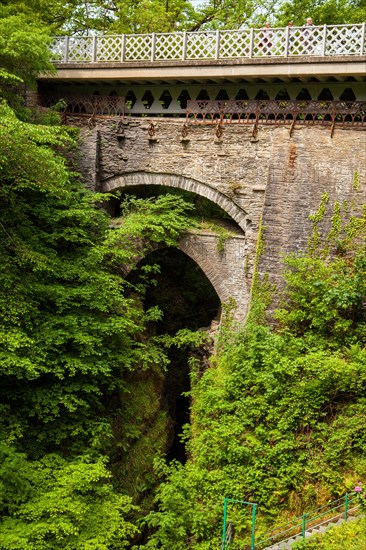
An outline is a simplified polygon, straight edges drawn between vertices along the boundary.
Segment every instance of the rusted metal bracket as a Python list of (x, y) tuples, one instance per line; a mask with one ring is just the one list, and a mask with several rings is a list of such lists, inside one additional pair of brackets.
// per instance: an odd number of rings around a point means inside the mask
[(216, 139), (216, 140), (221, 141), (221, 139), (223, 135), (223, 129), (222, 125), (221, 120), (217, 122), (216, 127), (215, 133)]
[(158, 142), (159, 140), (157, 137), (156, 132), (157, 124), (154, 122), (150, 122), (148, 130), (149, 140), (151, 142)]
[(123, 122), (123, 121), (122, 117), (118, 122), (116, 128), (116, 136), (119, 143), (121, 143), (125, 138), (126, 137), (125, 134)]
[(95, 127), (96, 125), (96, 120), (95, 113), (93, 113), (91, 117), (88, 119), (87, 123), (89, 128), (91, 129)]
[(333, 137), (335, 128), (335, 117), (332, 122), (331, 131), (331, 135), (330, 133), (331, 138)]
[(291, 138), (292, 136), (292, 134), (295, 128), (296, 119), (295, 115), (294, 117), (290, 127), (290, 132), (289, 134)]
[(258, 133), (258, 124), (256, 121), (253, 125), (252, 133), (251, 135), (250, 142), (253, 143), (257, 142), (258, 141), (257, 137)]
[(186, 143), (190, 141), (190, 138), (188, 137), (189, 131), (188, 123), (183, 123), (181, 133), (181, 142)]

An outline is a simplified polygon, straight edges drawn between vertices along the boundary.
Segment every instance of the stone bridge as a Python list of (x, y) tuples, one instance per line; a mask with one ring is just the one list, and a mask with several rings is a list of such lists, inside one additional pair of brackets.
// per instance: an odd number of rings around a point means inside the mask
[(252, 221), (247, 217), (247, 213), (229, 197), (214, 187), (193, 179), (181, 175), (146, 172), (133, 172), (109, 178), (101, 182), (101, 192), (112, 192), (116, 190), (126, 191), (133, 194), (135, 189), (148, 186), (161, 186), (184, 190), (206, 198), (221, 208), (235, 222), (235, 226), (224, 227), (225, 234), (222, 239), (215, 231), (198, 230), (187, 233), (179, 241), (179, 249), (196, 262), (215, 289), (221, 304), (233, 305), (234, 317), (241, 322), (247, 314), (250, 297), (250, 293), (253, 252), (253, 241), (247, 237), (251, 234)]
[[(212, 201), (230, 216), (235, 235), (224, 242), (224, 252), (221, 256), (217, 248), (217, 237), (211, 234), (192, 234), (181, 241), (181, 249), (199, 265), (211, 282), (222, 303), (233, 297), (237, 304), (237, 319), (243, 319), (247, 311), (259, 228), (262, 222), (265, 236), (265, 248), (259, 260), (259, 272), (269, 274), (273, 281), (279, 281), (282, 268), (282, 259), (285, 254), (304, 250), (311, 230), (309, 215), (317, 210), (324, 192), (328, 195), (332, 206), (335, 201), (347, 201), (357, 208), (366, 202), (366, 132), (361, 129), (339, 129), (332, 137), (328, 127), (295, 127), (292, 133), (288, 127), (261, 127), (253, 141), (251, 127), (235, 125), (225, 127), (222, 136), (218, 140), (213, 126), (194, 126), (189, 129), (189, 138), (181, 140), (181, 121), (172, 119), (124, 119), (122, 139), (116, 124), (111, 120), (97, 120), (94, 128), (87, 127), (84, 118), (75, 117), (72, 122), (81, 127), (81, 166), (86, 184), (94, 190), (113, 193), (118, 189), (132, 194), (142, 188), (161, 186), (189, 191)], [(149, 132), (151, 121), (155, 126), (155, 136), (152, 140)]]
[[(258, 263), (259, 273), (267, 273), (274, 282), (281, 282), (282, 259), (286, 253), (304, 251), (311, 229), (309, 215), (317, 210), (323, 195), (328, 194), (330, 204), (346, 201), (358, 209), (366, 202), (366, 91), (365, 24), (347, 26), (315, 27), (311, 43), (303, 40), (303, 29), (272, 29), (273, 49), (259, 48), (261, 29), (199, 33), (181, 33), (112, 37), (73, 37), (56, 39), (53, 50), (57, 71), (56, 75), (42, 75), (38, 83), (39, 97), (29, 98), (47, 106), (57, 99), (66, 98), (65, 122), (80, 127), (80, 168), (86, 185), (95, 191), (136, 193), (145, 188), (157, 189), (161, 186), (188, 191), (212, 201), (230, 217), (233, 232), (220, 254), (216, 236), (207, 232), (196, 232), (181, 239), (180, 248), (198, 264), (210, 280), (222, 303), (233, 297), (237, 305), (236, 316), (242, 321), (247, 313), (259, 230), (263, 225), (265, 246)], [(324, 222), (330, 221), (331, 211)]]

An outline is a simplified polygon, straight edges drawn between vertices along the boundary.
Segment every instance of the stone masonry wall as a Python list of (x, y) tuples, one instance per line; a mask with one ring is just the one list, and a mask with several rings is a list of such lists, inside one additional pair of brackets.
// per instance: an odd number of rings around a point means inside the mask
[[(329, 228), (335, 202), (347, 201), (349, 206), (353, 205), (358, 211), (366, 202), (366, 131), (336, 130), (331, 139), (329, 129), (304, 127), (295, 131), (290, 139), (287, 129), (278, 128), (271, 147), (271, 161), (268, 172), (268, 180), (263, 212), (263, 220), (266, 247), (260, 262), (260, 271), (269, 273), (276, 279), (283, 268), (281, 262), (283, 254), (305, 250), (312, 228), (309, 216), (318, 210), (323, 194), (327, 194), (329, 198), (328, 211), (323, 224), (323, 230)], [(358, 176), (358, 189), (354, 185), (356, 172)]]
[[(259, 270), (278, 280), (282, 267), (281, 259), (284, 253), (304, 249), (311, 230), (309, 215), (317, 210), (323, 193), (329, 194), (331, 206), (337, 200), (355, 201), (358, 206), (366, 202), (366, 131), (352, 129), (336, 129), (332, 138), (328, 127), (295, 127), (291, 137), (289, 127), (259, 127), (256, 139), (251, 139), (252, 127), (235, 124), (224, 126), (223, 137), (219, 141), (215, 135), (215, 125), (189, 126), (188, 141), (181, 141), (182, 119), (124, 119), (124, 138), (115, 120), (98, 120), (94, 129), (86, 127), (84, 118), (75, 121), (81, 126), (81, 149), (82, 167), (87, 186), (97, 190), (106, 191), (124, 187), (129, 189), (136, 185), (169, 185), (192, 190), (215, 201), (230, 214), (242, 230), (243, 245), (247, 257), (245, 278), (242, 259), (232, 269), (237, 270), (236, 283), (245, 285), (248, 300), (248, 286), (253, 268), (257, 236), (261, 220), (265, 230), (265, 250), (260, 259)], [(149, 140), (148, 128), (152, 120), (155, 124), (155, 141)], [(354, 172), (358, 172), (359, 188), (354, 190)]]

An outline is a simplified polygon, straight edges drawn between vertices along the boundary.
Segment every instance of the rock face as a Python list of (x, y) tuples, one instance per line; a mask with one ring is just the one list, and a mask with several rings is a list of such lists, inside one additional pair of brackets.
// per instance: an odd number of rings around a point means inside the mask
[(182, 137), (182, 119), (168, 119), (126, 118), (121, 123), (111, 120), (97, 120), (94, 127), (89, 128), (84, 117), (72, 117), (72, 123), (81, 127), (80, 164), (86, 185), (93, 190), (106, 192), (123, 189), (133, 192), (133, 187), (160, 185), (188, 190), (209, 199), (225, 210), (241, 230), (232, 242), (226, 241), (222, 255), (217, 252), (212, 235), (185, 236), (180, 247), (197, 262), (208, 276), (222, 301), (233, 297), (237, 304), (238, 319), (244, 319), (249, 301), (258, 232), (261, 222), (264, 229), (265, 245), (259, 261), (259, 271), (270, 275), (273, 280), (279, 280), (282, 267), (281, 259), (287, 252), (304, 250), (311, 230), (309, 215), (317, 211), (323, 194), (329, 195), (330, 212), (324, 223), (329, 222), (334, 201), (353, 203), (357, 208), (366, 203), (366, 131), (354, 129), (336, 129), (332, 138), (329, 127), (296, 126), (291, 135), (288, 127), (261, 126), (253, 140), (251, 127), (238, 124), (224, 125), (222, 136), (218, 138), (214, 125), (190, 125), (186, 136)]

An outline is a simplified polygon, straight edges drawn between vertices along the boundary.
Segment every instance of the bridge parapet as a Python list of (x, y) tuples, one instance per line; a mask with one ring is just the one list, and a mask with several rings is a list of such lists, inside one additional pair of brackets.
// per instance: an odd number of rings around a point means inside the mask
[(281, 58), (309, 56), (362, 56), (366, 53), (365, 34), (365, 23), (362, 24), (283, 28), (269, 29), (249, 29), (194, 32), (187, 32), (91, 36), (82, 37), (78, 36), (55, 37), (51, 47), (54, 63), (116, 63), (209, 60), (226, 60), (238, 58), (244, 59), (277, 57)]
[(332, 131), (336, 125), (343, 127), (366, 126), (366, 101), (327, 101), (305, 100), (232, 100), (225, 101), (189, 100), (187, 104), (187, 120), (196, 123), (229, 123), (278, 125), (291, 124), (332, 126)]

